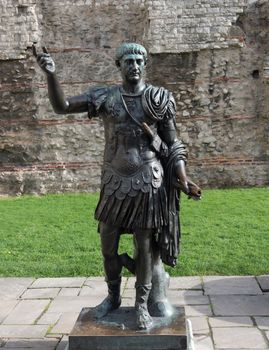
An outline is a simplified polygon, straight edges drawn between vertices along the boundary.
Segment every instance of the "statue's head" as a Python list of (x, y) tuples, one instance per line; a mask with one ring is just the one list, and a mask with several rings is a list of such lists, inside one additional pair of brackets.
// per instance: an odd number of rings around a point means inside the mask
[(133, 83), (140, 81), (143, 75), (147, 61), (147, 52), (145, 48), (141, 45), (136, 43), (123, 43), (116, 51), (115, 64), (120, 68), (123, 79)]

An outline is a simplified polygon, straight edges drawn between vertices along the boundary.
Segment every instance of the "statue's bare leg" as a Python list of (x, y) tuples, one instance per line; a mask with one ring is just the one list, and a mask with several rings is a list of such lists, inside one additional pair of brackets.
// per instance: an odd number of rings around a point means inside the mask
[(94, 312), (96, 318), (102, 318), (111, 311), (118, 308), (121, 303), (120, 289), (121, 281), (121, 274), (122, 266), (118, 254), (118, 248), (120, 236), (120, 229), (100, 222), (100, 233), (102, 252), (104, 263), (104, 267), (108, 289), (108, 296), (95, 308)]
[[(165, 270), (162, 262), (160, 256), (160, 250), (156, 242), (153, 240), (152, 244), (153, 258), (152, 284), (152, 289), (151, 289), (148, 301), (148, 309), (151, 316), (160, 317), (169, 317), (173, 312), (173, 308), (169, 301), (167, 297), (167, 290), (169, 286), (169, 274)], [(134, 254), (134, 260), (126, 253), (120, 255), (121, 262), (124, 267), (128, 269), (131, 273), (136, 274), (136, 263), (137, 249), (135, 239), (134, 240), (135, 251)]]
[(152, 230), (138, 230), (135, 232), (136, 256), (136, 299), (135, 303), (136, 317), (137, 325), (139, 329), (149, 329), (152, 325), (152, 319), (148, 311), (147, 303), (151, 288), (152, 274), (153, 263), (152, 246)]
[(151, 315), (157, 317), (163, 317), (170, 316), (173, 312), (173, 308), (170, 303), (167, 297), (167, 289), (169, 285), (169, 273), (165, 272), (163, 264), (160, 257), (160, 251), (158, 245), (153, 241), (153, 265), (152, 284), (152, 288), (149, 296), (148, 303), (148, 308)]

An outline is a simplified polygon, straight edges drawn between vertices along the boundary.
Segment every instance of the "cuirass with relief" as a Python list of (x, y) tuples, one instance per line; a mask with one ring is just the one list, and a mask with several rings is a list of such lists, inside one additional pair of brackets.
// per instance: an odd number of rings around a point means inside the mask
[[(124, 175), (130, 175), (136, 173), (146, 163), (157, 158), (150, 145), (151, 141), (148, 136), (141, 127), (139, 123), (146, 122), (150, 125), (152, 131), (156, 133), (157, 126), (155, 122), (149, 119), (144, 112), (141, 101), (141, 95), (129, 96), (131, 95), (121, 95), (120, 91), (116, 89), (116, 92), (108, 97), (105, 107), (104, 123), (106, 143), (104, 158), (104, 163), (111, 166), (117, 173)], [(129, 114), (128, 112), (136, 119), (138, 123), (136, 123)], [(126, 106), (127, 106), (128, 111), (127, 113)]]

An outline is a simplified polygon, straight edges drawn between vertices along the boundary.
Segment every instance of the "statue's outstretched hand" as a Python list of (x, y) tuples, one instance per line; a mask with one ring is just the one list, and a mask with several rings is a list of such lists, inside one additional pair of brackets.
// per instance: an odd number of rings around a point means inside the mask
[(191, 198), (195, 200), (200, 200), (202, 197), (202, 192), (201, 188), (197, 185), (189, 178), (187, 179), (189, 191), (188, 195), (189, 200)]
[(202, 192), (199, 186), (194, 183), (193, 181), (188, 178), (184, 181), (183, 181), (179, 178), (177, 178), (175, 185), (178, 188), (187, 195), (189, 199), (200, 200), (202, 197)]
[(56, 69), (55, 64), (51, 56), (48, 52), (46, 46), (42, 47), (43, 52), (38, 54), (36, 48), (35, 44), (33, 44), (32, 47), (33, 51), (33, 55), (36, 57), (37, 61), (38, 64), (43, 71), (47, 74), (54, 74)]

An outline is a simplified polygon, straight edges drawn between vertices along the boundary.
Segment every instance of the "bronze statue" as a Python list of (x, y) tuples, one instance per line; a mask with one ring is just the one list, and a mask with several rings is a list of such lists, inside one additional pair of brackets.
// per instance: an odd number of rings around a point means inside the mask
[[(170, 314), (172, 309), (166, 297), (167, 275), (164, 270), (162, 262), (171, 266), (175, 266), (179, 252), (180, 233), (179, 218), (180, 189), (191, 198), (201, 199), (200, 188), (186, 176), (185, 167), (187, 152), (182, 142), (177, 139), (175, 123), (176, 107), (172, 94), (163, 87), (156, 87), (144, 82), (143, 77), (147, 62), (147, 50), (137, 43), (124, 43), (116, 50), (116, 64), (122, 75), (122, 85), (104, 86), (97, 86), (78, 96), (65, 98), (55, 74), (55, 64), (47, 50), (43, 47), (43, 53), (38, 54), (33, 46), (33, 51), (39, 65), (47, 76), (49, 98), (55, 112), (62, 114), (88, 112), (89, 118), (102, 116), (105, 130), (105, 144), (104, 161), (102, 171), (100, 199), (94, 216), (99, 222), (99, 227), (106, 280), (108, 287), (108, 295), (102, 303), (95, 308), (95, 317), (100, 318), (121, 305), (120, 288), (122, 266), (126, 267), (136, 275), (136, 298), (135, 305), (137, 328), (148, 329), (152, 324), (152, 316), (164, 316)], [(133, 260), (126, 254), (118, 255), (118, 245), (121, 233), (133, 233), (136, 254)]]

